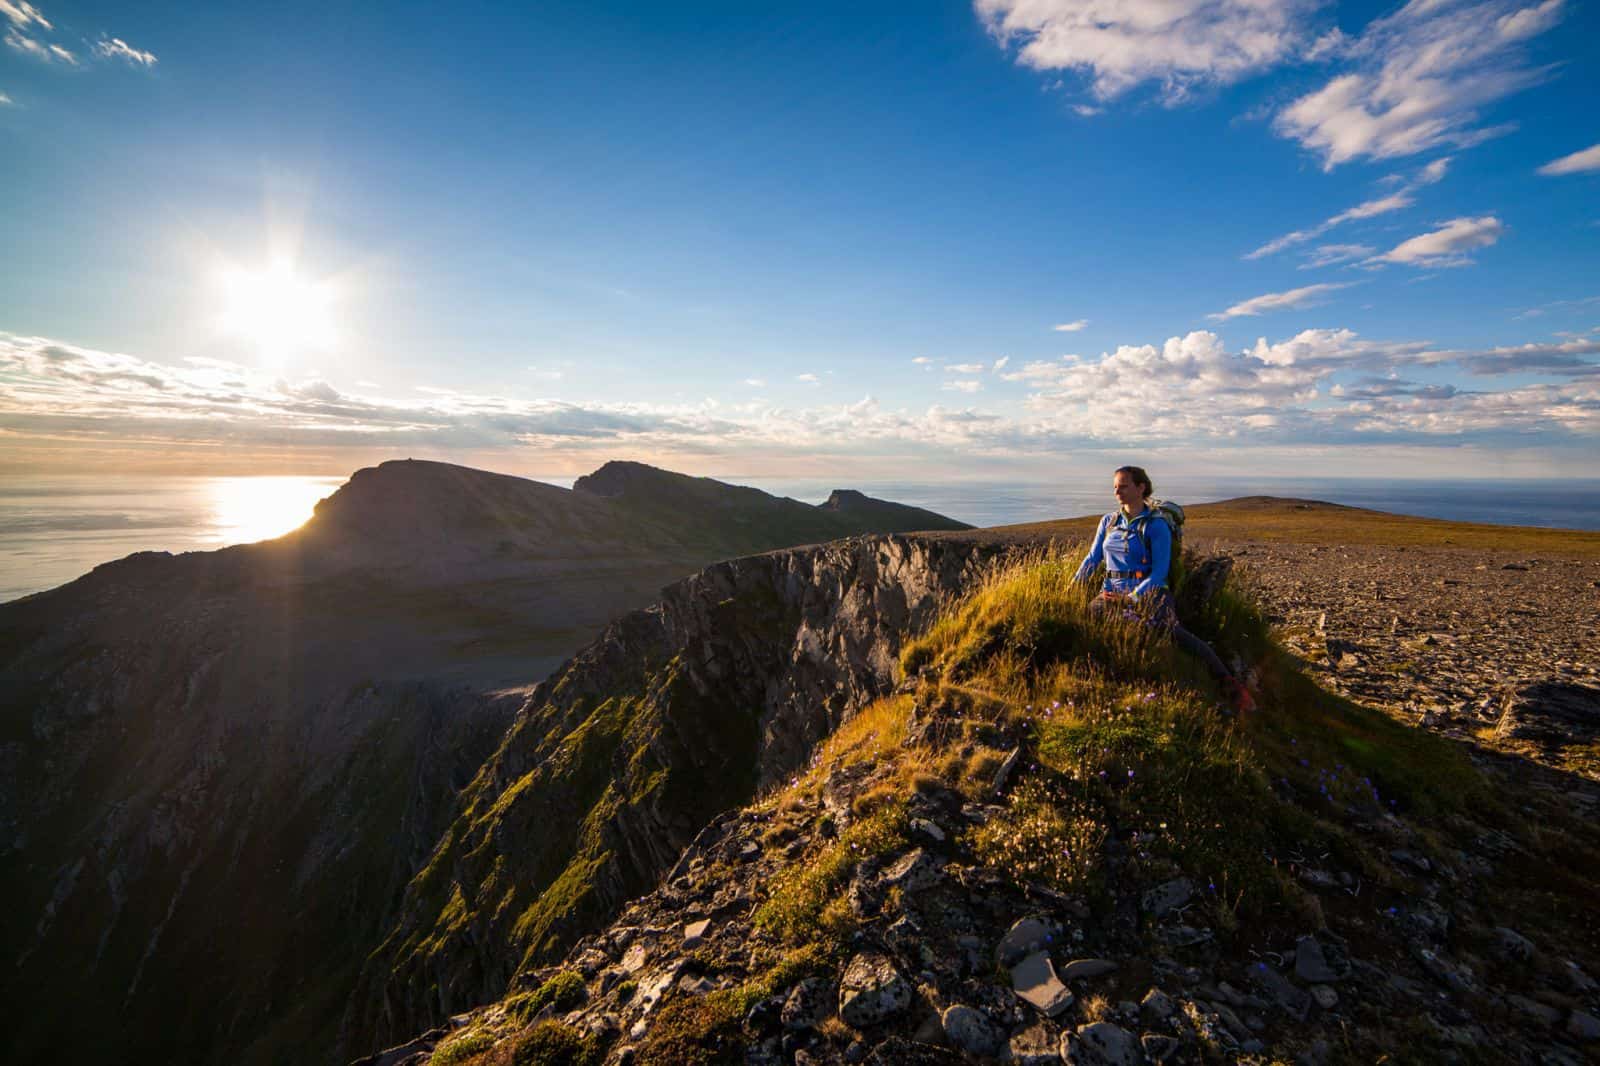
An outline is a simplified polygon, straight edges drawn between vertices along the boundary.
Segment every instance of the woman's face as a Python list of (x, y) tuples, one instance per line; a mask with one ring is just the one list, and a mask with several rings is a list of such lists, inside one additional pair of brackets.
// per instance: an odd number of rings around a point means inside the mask
[(1113, 476), (1113, 493), (1125, 513), (1136, 514), (1144, 508), (1143, 488), (1127, 473), (1119, 472)]

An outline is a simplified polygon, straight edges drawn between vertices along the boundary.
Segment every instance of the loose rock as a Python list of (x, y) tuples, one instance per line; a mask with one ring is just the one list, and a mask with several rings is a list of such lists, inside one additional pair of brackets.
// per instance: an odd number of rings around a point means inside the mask
[(912, 1001), (912, 989), (887, 957), (878, 954), (864, 953), (851, 959), (840, 982), (839, 1014), (842, 1020), (857, 1029), (877, 1024), (907, 1008)]

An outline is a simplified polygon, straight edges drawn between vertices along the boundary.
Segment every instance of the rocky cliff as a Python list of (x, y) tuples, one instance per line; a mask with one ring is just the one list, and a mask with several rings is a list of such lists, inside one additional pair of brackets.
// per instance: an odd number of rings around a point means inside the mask
[(596, 642), (532, 693), (503, 745), (463, 796), (461, 814), (407, 891), (401, 923), (369, 961), (349, 1019), (348, 1047), (382, 1046), (501, 993), (515, 974), (559, 956), (571, 943), (656, 882), (706, 822), (794, 772), (816, 745), (853, 711), (887, 692), (896, 681), (900, 643), (927, 623), (942, 601), (964, 589), (997, 549), (969, 539), (863, 538), (719, 563), (665, 590), (661, 603), (618, 620)]
[(0, 1032), (0, 1058), (49, 1062), (121, 1057), (142, 1061), (303, 1062), (307, 1045), (330, 1049), (362, 962), (395, 929), (404, 890), (456, 818), (458, 795), (502, 742), (526, 691), (614, 617), (656, 599), (660, 587), (720, 558), (814, 539), (821, 523), (837, 532), (863, 528), (816, 508), (699, 478), (693, 505), (658, 491), (679, 475), (631, 465), (629, 484), (611, 498), (443, 464), (404, 461), (360, 471), (299, 531), (273, 542), (177, 556), (148, 552), (100, 567), (72, 584), (0, 606), (0, 954), (18, 961), (0, 977), (0, 994), (16, 1009)]

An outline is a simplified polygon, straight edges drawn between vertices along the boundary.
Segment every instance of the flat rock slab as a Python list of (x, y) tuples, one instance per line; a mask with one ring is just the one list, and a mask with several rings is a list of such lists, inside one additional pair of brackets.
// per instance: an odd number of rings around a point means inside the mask
[(684, 946), (689, 949), (702, 943), (710, 925), (710, 919), (704, 919), (698, 921), (687, 923), (684, 928)]
[(1011, 977), (1014, 990), (1018, 996), (1048, 1016), (1055, 1017), (1071, 1006), (1074, 1001), (1074, 995), (1059, 979), (1048, 954), (1041, 951), (1025, 957), (1011, 969)]
[(1187, 902), (1192, 894), (1192, 885), (1188, 878), (1176, 878), (1145, 892), (1141, 899), (1142, 909), (1153, 917), (1160, 918), (1182, 906)]
[(1060, 973), (1061, 979), (1065, 981), (1094, 978), (1108, 974), (1117, 969), (1117, 963), (1104, 959), (1076, 959), (1067, 963)]

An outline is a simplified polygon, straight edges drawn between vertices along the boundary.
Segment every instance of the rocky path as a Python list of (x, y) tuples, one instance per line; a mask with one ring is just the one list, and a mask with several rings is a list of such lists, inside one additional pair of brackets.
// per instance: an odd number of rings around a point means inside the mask
[(1438, 547), (1332, 546), (1220, 540), (1200, 548), (1233, 554), (1282, 638), (1323, 685), (1428, 728), (1600, 780), (1600, 560), (1533, 557), (1519, 553)]

